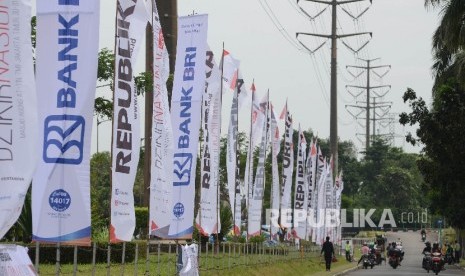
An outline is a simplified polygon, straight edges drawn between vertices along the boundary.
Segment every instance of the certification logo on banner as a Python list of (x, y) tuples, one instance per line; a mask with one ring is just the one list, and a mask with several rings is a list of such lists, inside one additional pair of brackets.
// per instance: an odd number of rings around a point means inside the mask
[(179, 203), (176, 203), (173, 209), (173, 213), (176, 218), (179, 219), (180, 219), (180, 218), (184, 213), (184, 205), (182, 203), (178, 202)]
[(63, 212), (67, 210), (70, 207), (71, 203), (71, 199), (70, 195), (66, 191), (62, 189), (59, 189), (52, 192), (49, 197), (49, 204), (52, 209), (58, 212)]

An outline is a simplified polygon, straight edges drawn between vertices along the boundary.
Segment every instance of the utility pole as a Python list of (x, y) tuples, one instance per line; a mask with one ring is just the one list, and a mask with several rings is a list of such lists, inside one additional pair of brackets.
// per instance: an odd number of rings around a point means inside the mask
[(338, 5), (364, 1), (366, 0), (349, 0), (341, 1), (333, 0), (329, 1), (319, 0), (304, 0), (306, 1), (330, 5), (332, 8), (332, 23), (331, 21), (332, 30), (330, 35), (298, 32), (296, 35), (306, 35), (326, 38), (331, 39), (331, 70), (330, 93), (330, 142), (331, 154), (334, 159), (334, 173), (338, 174), (338, 136), (337, 113), (337, 40), (342, 38), (367, 34), (372, 35), (372, 32), (367, 32), (338, 35), (337, 32), (337, 9)]
[[(365, 116), (366, 121), (365, 144), (365, 148), (368, 149), (370, 145), (370, 105), (371, 89), (374, 89), (388, 87), (390, 88), (390, 85), (371, 86), (370, 81), (370, 75), (371, 70), (381, 68), (387, 68), (385, 67), (391, 68), (391, 65), (387, 65), (371, 66), (371, 62), (379, 59), (380, 58), (370, 59), (358, 59), (364, 61), (368, 64), (366, 66), (362, 66), (350, 65), (345, 68), (356, 68), (366, 70), (367, 78), (367, 83), (365, 87), (361, 86), (347, 85), (347, 88), (351, 87), (353, 88), (366, 89), (366, 107), (365, 105), (366, 113), (366, 118)], [(373, 131), (375, 131), (375, 121), (373, 121)], [(384, 76), (387, 72), (381, 76), (380, 77)], [(351, 107), (356, 107), (355, 105)]]
[(177, 10), (177, 0), (156, 0), (157, 6), (159, 13), (160, 21), (162, 28), (164, 36), (166, 46), (169, 54), (170, 66), (170, 74), (174, 73), (176, 53), (177, 33), (177, 19), (178, 15)]
[[(174, 73), (176, 51), (177, 27), (177, 0), (164, 1), (158, 0), (150, 0), (156, 3), (163, 32), (166, 46), (168, 50), (170, 63), (170, 73)], [(144, 145), (144, 191), (143, 202), (144, 206), (149, 206), (150, 196), (150, 183), (151, 175), (150, 171), (151, 161), (151, 139), (152, 127), (153, 105), (153, 91), (145, 91), (145, 108)], [(145, 67), (146, 72), (153, 77), (153, 33), (151, 23), (146, 25), (146, 60)], [(153, 80), (151, 78), (146, 80)]]

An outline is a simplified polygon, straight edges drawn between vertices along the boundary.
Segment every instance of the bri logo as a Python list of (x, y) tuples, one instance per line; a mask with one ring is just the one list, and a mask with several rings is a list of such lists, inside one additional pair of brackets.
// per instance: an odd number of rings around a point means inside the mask
[(174, 156), (173, 165), (174, 163), (174, 169), (173, 174), (174, 172), (173, 186), (188, 186), (190, 183), (191, 174), (192, 166), (192, 154), (188, 153), (175, 153)]
[(46, 118), (44, 124), (44, 134), (43, 157), (44, 162), (49, 163), (72, 164), (76, 165), (81, 163), (83, 159), (84, 133), (85, 131), (85, 121), (82, 116), (70, 115), (51, 115)]

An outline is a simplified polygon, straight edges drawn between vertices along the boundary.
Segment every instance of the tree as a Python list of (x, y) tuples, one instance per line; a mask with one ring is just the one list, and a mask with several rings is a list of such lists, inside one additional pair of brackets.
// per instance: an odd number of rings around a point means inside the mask
[(433, 88), (434, 91), (450, 77), (454, 77), (458, 80), (462, 87), (465, 87), (465, 55), (464, 51), (465, 41), (465, 27), (463, 23), (465, 16), (465, 2), (460, 0), (425, 0), (426, 7), (441, 9), (441, 18), (440, 23), (433, 36), (433, 51), (434, 63), (432, 68), (435, 75), (435, 84)]
[(90, 164), (91, 199), (91, 212), (92, 228), (94, 232), (100, 229), (106, 229), (110, 223), (110, 206), (111, 186), (110, 182), (111, 176), (111, 157), (109, 152), (100, 152), (94, 154), (91, 159)]
[(428, 195), (431, 199), (431, 209), (445, 217), (451, 225), (461, 228), (465, 228), (465, 199), (465, 172), (462, 167), (465, 162), (465, 136), (462, 129), (465, 124), (465, 92), (455, 80), (449, 80), (448, 82), (439, 86), (433, 98), (432, 106), (428, 107), (422, 98), (417, 98), (414, 90), (408, 89), (403, 96), (404, 102), (408, 102), (412, 112), (400, 114), (400, 123), (404, 125), (418, 125), (415, 138), (410, 132), (406, 140), (413, 144), (420, 143), (425, 146), (417, 163), (428, 187)]

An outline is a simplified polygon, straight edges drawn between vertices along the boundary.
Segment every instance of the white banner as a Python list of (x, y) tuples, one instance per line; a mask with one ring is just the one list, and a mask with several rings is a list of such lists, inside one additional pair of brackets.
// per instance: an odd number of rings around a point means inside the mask
[[(338, 210), (340, 216), (341, 207), (342, 205), (342, 192), (344, 188), (343, 178), (342, 175), (342, 170), (336, 180), (335, 186), (336, 190), (336, 208), (334, 209)], [(342, 231), (341, 224), (339, 224), (337, 228), (336, 234), (336, 238), (334, 239), (338, 245), (342, 245)]]
[[(325, 217), (324, 218), (325, 206), (325, 185), (327, 173), (325, 168), (326, 164), (325, 158), (321, 155), (319, 155), (317, 178), (318, 188), (316, 204), (316, 222), (320, 223), (324, 223)], [(323, 244), (324, 234), (324, 224), (322, 226), (315, 228), (316, 235), (315, 240), (316, 244), (320, 245)], [(320, 174), (319, 173), (320, 167), (322, 170)]]
[(169, 76), (169, 55), (166, 47), (155, 1), (150, 1), (154, 4), (152, 8), (153, 36), (153, 70), (154, 74), (153, 83), (153, 110), (152, 125), (151, 154), (152, 158), (151, 163), (150, 207), (150, 234), (163, 238), (168, 238), (168, 233), (170, 221), (172, 193), (171, 174), (172, 168), (173, 146), (173, 137), (171, 117), (169, 110), (168, 93), (166, 83)]
[[(271, 209), (276, 211), (274, 212), (279, 212), (280, 202), (280, 196), (281, 192), (280, 183), (278, 164), (277, 157), (279, 153), (280, 149), (280, 135), (279, 130), (273, 108), (271, 105), (271, 121), (270, 132), (272, 151), (271, 149), (272, 154), (271, 159), (272, 157), (272, 196)], [(275, 239), (278, 232), (279, 228), (272, 223), (270, 223), (271, 229), (270, 227), (271, 234)]]
[(135, 227), (135, 219), (133, 189), (140, 153), (140, 121), (138, 109), (137, 96), (133, 78), (135, 65), (145, 32), (146, 25), (152, 13), (148, 11), (143, 0), (118, 0), (117, 7), (117, 22), (115, 26), (117, 30), (115, 64), (115, 80), (113, 126), (112, 161), (112, 180), (110, 242), (131, 241)]
[(223, 55), (222, 62), (221, 66), (223, 70), (223, 85), (228, 88), (228, 89), (233, 90), (235, 89), (238, 77), (238, 69), (240, 65), (240, 61), (234, 58), (227, 50), (223, 50)]
[(99, 25), (99, 9), (100, 1), (91, 0), (71, 1), (56, 1), (38, 0), (37, 5), (37, 58), (36, 73), (40, 128), (38, 137), (41, 156), (33, 182), (32, 197), (33, 240), (43, 242), (58, 242), (79, 245), (90, 245), (91, 226), (90, 215), (90, 175), (89, 165), (92, 122), (97, 72)]
[[(227, 183), (231, 212), (234, 220), (235, 197), (236, 189), (235, 191), (236, 179), (237, 144), (238, 124), (238, 102), (237, 91), (235, 91), (233, 97), (231, 110), (230, 121), (228, 129), (227, 148), (226, 156), (227, 174)], [(234, 226), (234, 232), (239, 231), (240, 228), (236, 229)]]
[(241, 193), (240, 188), (241, 186), (239, 176), (239, 163), (240, 159), (238, 158), (238, 142), (237, 138), (238, 132), (238, 122), (239, 98), (247, 92), (244, 89), (244, 82), (242, 78), (237, 78), (232, 104), (230, 122), (228, 130), (227, 151), (226, 161), (227, 165), (228, 183), (228, 188), (230, 204), (234, 220), (234, 226), (233, 230), (236, 235), (240, 235), (241, 217)]
[[(261, 231), (261, 221), (262, 209), (265, 185), (265, 165), (267, 142), (267, 120), (263, 120), (261, 128), (262, 128), (262, 137), (260, 145), (257, 167), (255, 179), (253, 187), (253, 193), (249, 203), (248, 218), (248, 228), (247, 233), (249, 237), (260, 235)], [(265, 110), (265, 114), (268, 112), (267, 107)]]
[(179, 272), (179, 276), (198, 276), (199, 274), (198, 257), (198, 246), (197, 244), (193, 244), (189, 245), (186, 244), (185, 246), (181, 246), (182, 250), (182, 268)]
[(17, 245), (3, 244), (0, 247), (0, 275), (7, 276), (32, 276), (37, 275), (36, 271), (28, 255), (28, 248)]
[(219, 215), (218, 194), (219, 172), (220, 136), (221, 118), (220, 114), (221, 110), (221, 74), (215, 62), (213, 52), (208, 49), (206, 61), (206, 87), (202, 102), (202, 123), (203, 137), (201, 167), (201, 193), (200, 206), (196, 221), (197, 227), (202, 235), (207, 236), (217, 232), (220, 224)]
[(261, 102), (256, 101), (255, 93), (255, 86), (256, 85), (252, 84), (251, 109), (251, 122), (249, 140), (247, 155), (244, 178), (244, 195), (246, 195), (246, 204), (248, 207), (248, 202), (252, 195), (254, 178), (253, 177), (254, 173), (253, 172), (253, 153), (257, 144), (262, 136), (262, 127), (263, 121), (266, 117), (265, 112), (266, 104), (268, 100), (268, 95), (264, 96)]
[[(319, 211), (321, 207), (320, 204), (320, 196), (322, 192), (323, 187), (320, 187), (321, 178), (324, 177), (325, 160), (322, 154), (321, 149), (317, 146), (316, 170), (315, 177), (315, 187), (313, 197), (313, 203), (314, 209), (315, 209), (313, 214), (314, 218), (314, 221), (318, 221), (318, 219), (320, 219), (319, 215)], [(316, 227), (312, 227), (312, 242), (317, 242), (317, 238), (319, 237), (318, 229)]]
[(208, 15), (193, 15), (178, 18), (178, 27), (177, 52), (171, 109), (174, 142), (172, 183), (173, 187), (173, 198), (171, 204), (171, 221), (169, 231), (169, 237), (177, 239), (192, 238), (194, 215), (194, 204), (196, 167), (198, 148), (202, 95), (205, 88), (205, 65), (207, 45)]
[[(312, 140), (308, 152), (306, 166), (306, 176), (308, 188), (307, 201), (307, 213), (309, 217), (313, 219), (314, 199), (314, 195), (316, 175), (316, 167), (317, 153), (316, 140)], [(312, 227), (307, 226), (307, 234), (309, 238), (312, 234)]]
[(30, 184), (38, 159), (38, 152), (37, 138), (38, 134), (37, 111), (37, 103), (32, 53), (30, 20), (31, 16), (31, 0), (26, 0), (20, 1), (7, 1), (0, 6), (0, 13), (4, 16), (0, 17), (0, 36), (3, 40), (0, 44), (0, 51), (2, 55), (0, 62), (0, 181), (1, 188), (0, 193), (0, 240), (16, 221), (21, 213), (26, 193)]
[(249, 138), (249, 143), (247, 149), (247, 154), (245, 167), (244, 180), (244, 190), (245, 200), (246, 206), (249, 206), (249, 201), (252, 196), (253, 190), (252, 192), (253, 186), (253, 148), (254, 148), (252, 139), (253, 127), (253, 109), (255, 101), (255, 88), (254, 84), (252, 84), (252, 88), (251, 103), (252, 101), (251, 110), (251, 122)]
[(293, 219), (293, 233), (295, 238), (300, 239), (306, 239), (306, 233), (307, 217), (306, 213), (307, 209), (307, 198), (308, 188), (305, 177), (306, 141), (303, 133), (299, 124), (299, 129), (297, 157), (296, 175), (295, 179), (294, 194), (294, 206), (293, 210), (294, 214)]
[[(236, 170), (235, 177), (235, 196), (234, 213), (233, 211), (234, 217), (234, 231), (235, 235), (240, 235), (241, 233), (242, 211), (241, 182), (239, 177), (240, 175), (240, 167), (239, 148), (239, 144), (236, 136), (236, 161), (235, 172)], [(237, 80), (237, 84), (235, 89), (238, 101), (237, 104), (239, 110), (241, 105), (240, 100), (243, 95), (247, 93), (244, 89), (245, 89), (243, 79), (241, 78), (241, 74), (239, 74), (239, 79)], [(236, 133), (238, 125), (236, 122)]]
[(293, 131), (292, 118), (290, 114), (286, 103), (285, 112), (285, 131), (283, 156), (283, 168), (282, 183), (281, 206), (281, 213), (286, 209), (291, 209), (291, 199), (292, 179), (294, 168), (294, 158)]

